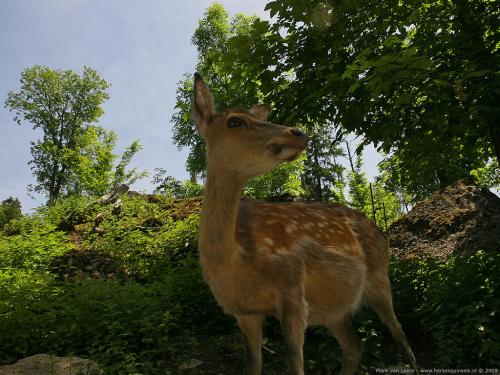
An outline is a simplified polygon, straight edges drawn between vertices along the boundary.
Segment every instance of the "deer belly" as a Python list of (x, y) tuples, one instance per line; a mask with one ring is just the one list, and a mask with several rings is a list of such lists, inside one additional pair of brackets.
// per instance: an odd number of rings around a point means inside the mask
[(364, 285), (364, 273), (343, 274), (326, 272), (315, 272), (307, 275), (306, 290), (306, 299), (308, 306), (308, 324), (313, 325), (322, 324), (326, 322), (339, 321), (347, 315), (357, 310), (361, 301)]
[(208, 280), (209, 287), (218, 303), (223, 309), (227, 313), (235, 315), (250, 314), (275, 314), (275, 292), (266, 288), (261, 288), (257, 285), (248, 284), (236, 277), (220, 277), (219, 275)]

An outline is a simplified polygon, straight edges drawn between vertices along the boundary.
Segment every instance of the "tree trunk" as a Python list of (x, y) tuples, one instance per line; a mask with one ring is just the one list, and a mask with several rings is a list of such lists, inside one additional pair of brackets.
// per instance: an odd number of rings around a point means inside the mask
[(317, 143), (312, 143), (313, 149), (312, 148), (313, 153), (315, 168), (313, 168), (314, 172), (315, 184), (315, 200), (318, 201), (322, 201), (323, 199), (323, 194), (322, 190), (321, 177), (319, 172), (320, 168), (318, 155), (317, 148)]
[(55, 198), (55, 200), (59, 199), (61, 192), (62, 187), (65, 176), (64, 176), (66, 172), (66, 166), (63, 166), (60, 171), (58, 171), (56, 178), (56, 185), (54, 191), (56, 195)]
[(58, 173), (59, 164), (58, 163), (57, 157), (55, 157), (53, 163), (53, 165), (50, 177), (49, 192), (49, 198), (47, 203), (49, 206), (53, 204), (57, 199), (58, 198), (58, 194), (56, 192), (56, 177)]
[(350, 147), (348, 141), (345, 141), (347, 149), (348, 154), (348, 158), (349, 160), (352, 172), (355, 173), (355, 170), (353, 162), (352, 153), (351, 155)]

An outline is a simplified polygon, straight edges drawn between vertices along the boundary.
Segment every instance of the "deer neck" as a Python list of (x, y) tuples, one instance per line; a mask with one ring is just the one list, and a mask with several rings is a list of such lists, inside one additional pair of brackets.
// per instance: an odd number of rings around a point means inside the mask
[(209, 263), (223, 265), (229, 263), (237, 252), (236, 233), (236, 225), (240, 200), (245, 183), (244, 179), (236, 173), (218, 170), (216, 171), (208, 165), (203, 200), (199, 234), (199, 248), (201, 260), (205, 264)]

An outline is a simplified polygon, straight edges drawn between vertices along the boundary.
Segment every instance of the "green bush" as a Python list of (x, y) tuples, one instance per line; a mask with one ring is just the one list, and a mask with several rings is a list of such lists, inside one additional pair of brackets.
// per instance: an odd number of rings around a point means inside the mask
[(58, 200), (56, 203), (50, 206), (43, 206), (37, 209), (36, 217), (40, 217), (43, 221), (48, 222), (54, 225), (59, 229), (69, 231), (73, 229), (76, 225), (92, 220), (96, 213), (100, 207), (97, 203), (95, 198), (83, 196), (73, 196), (67, 198)]
[(472, 255), (456, 256), (443, 263), (432, 259), (393, 260), (391, 270), (396, 307), (399, 316), (404, 326), (421, 332), (425, 332), (432, 337), (437, 352), (436, 357), (439, 361), (439, 365), (445, 367), (459, 366), (482, 367), (498, 367), (500, 363), (500, 328), (498, 314), (500, 310), (500, 253), (487, 253), (479, 251)]
[[(70, 353), (93, 357), (111, 374), (140, 372), (152, 373), (165, 366), (173, 358), (182, 358), (181, 348), (192, 345), (196, 337), (234, 330), (234, 321), (223, 314), (215, 302), (203, 279), (197, 258), (196, 241), (199, 218), (197, 214), (189, 215), (183, 220), (174, 220), (169, 209), (173, 201), (160, 199), (151, 203), (141, 197), (124, 197), (121, 210), (113, 210), (112, 206), (98, 206), (84, 199), (72, 198), (40, 210), (35, 215), (21, 219), (18, 235), (0, 238), (0, 362), (7, 363), (19, 358), (41, 352), (63, 355)], [(51, 273), (53, 261), (73, 249), (84, 252), (88, 249), (113, 256), (128, 277), (120, 279), (65, 279)], [(101, 234), (94, 230), (99, 214)], [(78, 243), (73, 242), (76, 235), (79, 239)]]
[(18, 227), (18, 234), (6, 237), (0, 237), (0, 269), (5, 268), (10, 268), (30, 270), (42, 269), (46, 268), (52, 259), (65, 253), (74, 247), (69, 241), (65, 233), (58, 230), (56, 226), (50, 223), (39, 220), (39, 218), (23, 218), (20, 223), (15, 223)]
[(47, 286), (50, 282), (50, 277), (40, 273), (27, 270), (19, 270), (10, 269), (0, 272), (0, 335), (2, 339), (0, 343), (1, 362), (7, 362), (22, 357), (31, 352), (31, 348), (44, 346), (44, 335), (39, 331), (45, 329), (52, 313), (52, 307), (49, 301), (45, 306), (40, 306), (40, 301), (46, 301), (50, 295)]
[(0, 269), (5, 268), (32, 270), (38, 270), (47, 269), (54, 258), (58, 257), (75, 248), (75, 244), (70, 242), (68, 232), (73, 226), (90, 218), (94, 209), (89, 198), (78, 197), (59, 201), (53, 206), (41, 208), (33, 215), (13, 220), (4, 227), (3, 236), (0, 235)]
[(5, 353), (2, 362), (41, 352), (46, 352), (64, 355), (68, 353), (90, 355), (97, 359), (104, 366), (126, 363), (126, 357), (135, 356), (138, 362), (149, 363), (165, 356), (168, 351), (169, 328), (175, 325), (164, 302), (157, 294), (158, 289), (146, 287), (134, 282), (120, 284), (115, 281), (88, 280), (79, 284), (64, 283), (59, 285), (39, 275), (18, 273), (9, 277), (3, 275), (0, 287), (2, 318), (0, 322), (0, 330), (6, 339), (1, 342), (0, 352)]
[(123, 273), (129, 277), (142, 280), (151, 280), (159, 277), (179, 260), (191, 255), (197, 254), (197, 237), (199, 218), (199, 214), (192, 214), (181, 220), (174, 220), (169, 210), (163, 207), (173, 202), (165, 198), (157, 197), (166, 200), (162, 203), (150, 203), (141, 198), (130, 198), (124, 197), (122, 207), (119, 213), (112, 213), (112, 207), (102, 208), (103, 219), (99, 226), (101, 233), (93, 232), (90, 227), (82, 233), (85, 247), (110, 255), (116, 260)]
[[(158, 197), (124, 197), (121, 209), (96, 205), (90, 200), (73, 198), (16, 221), (16, 231), (0, 238), (0, 362), (7, 363), (35, 353), (72, 354), (92, 357), (110, 374), (135, 373), (155, 374), (174, 367), (183, 360), (197, 357), (196, 348), (207, 346), (207, 342), (220, 342), (222, 337), (239, 337), (234, 319), (223, 314), (203, 280), (196, 249), (199, 214), (186, 209), (170, 199)], [(421, 338), (435, 349), (435, 367), (500, 367), (500, 334), (498, 322), (500, 307), (500, 255), (480, 251), (471, 256), (454, 257), (445, 262), (428, 259), (392, 260), (390, 269), (396, 313), (409, 337), (426, 333)], [(373, 312), (367, 306), (353, 318), (365, 347), (363, 365), (381, 367), (398, 359), (390, 334)], [(341, 352), (334, 338), (324, 328), (308, 330), (305, 348), (306, 369), (311, 374), (330, 374), (339, 370), (341, 365)], [(79, 278), (55, 274), (54, 262), (71, 252), (108, 255), (121, 271), (114, 279), (110, 276), (91, 277), (91, 273)], [(283, 350), (281, 327), (275, 319), (270, 319), (266, 325), (266, 346), (278, 353), (267, 362), (280, 368)], [(242, 350), (234, 345), (226, 346), (226, 350)], [(208, 345), (208, 352), (222, 349)]]
[(419, 310), (423, 327), (431, 333), (436, 345), (440, 362), (445, 366), (496, 367), (500, 366), (500, 320), (498, 314), (500, 310), (500, 253), (487, 253), (480, 251), (470, 257), (463, 257), (453, 258), (442, 264), (432, 264), (429, 270), (429, 281), (424, 302)]
[(18, 198), (9, 197), (0, 203), (0, 233), (4, 227), (14, 220), (18, 220), (22, 218), (21, 204)]
[(141, 371), (153, 372), (162, 368), (169, 359), (183, 355), (177, 349), (184, 341), (204, 335), (215, 334), (234, 329), (233, 320), (224, 315), (213, 299), (201, 276), (197, 260), (185, 260), (182, 265), (166, 274), (163, 280), (146, 284), (130, 281), (122, 283), (117, 281), (88, 279), (81, 282), (57, 282), (47, 274), (18, 271), (0, 272), (0, 332), (3, 338), (0, 342), (1, 362), (9, 362), (18, 358), (42, 352), (63, 355), (70, 353), (93, 357), (110, 373), (117, 373)]
[(22, 220), (20, 219), (11, 219), (10, 221), (3, 226), (3, 234), (6, 236), (11, 236), (21, 234), (22, 228)]

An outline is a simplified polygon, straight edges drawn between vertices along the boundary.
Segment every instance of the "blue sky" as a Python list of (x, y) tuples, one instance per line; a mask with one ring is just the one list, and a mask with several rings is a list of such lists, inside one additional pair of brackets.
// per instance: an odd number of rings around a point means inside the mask
[[(35, 181), (27, 164), (30, 159), (30, 141), (35, 139), (36, 135), (28, 122), (18, 127), (13, 120), (13, 115), (3, 106), (8, 92), (18, 90), (21, 70), (36, 64), (48, 66), (53, 69), (72, 69), (80, 74), (84, 65), (94, 68), (111, 86), (109, 90), (110, 99), (104, 105), (105, 112), (99, 124), (118, 133), (118, 153), (134, 139), (140, 139), (144, 148), (134, 159), (133, 166), (153, 172), (154, 168), (162, 167), (181, 180), (188, 177), (185, 171), (186, 150), (180, 151), (172, 144), (170, 119), (174, 110), (176, 85), (184, 73), (193, 71), (196, 58), (196, 50), (190, 41), (193, 32), (204, 11), (213, 1), (187, 0), (182, 1), (160, 0), (1, 0), (0, 5), (0, 97), (2, 105), (0, 109), (0, 201), (12, 195), (21, 199), (24, 212), (43, 203), (44, 196), (28, 197), (26, 186)], [(264, 10), (266, 0), (221, 0), (224, 7), (233, 15), (240, 12), (269, 18)], [(367, 170), (370, 176), (376, 173), (377, 155), (371, 151), (366, 156)], [(152, 188), (149, 177), (131, 187), (135, 190), (150, 192)]]

